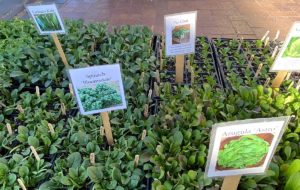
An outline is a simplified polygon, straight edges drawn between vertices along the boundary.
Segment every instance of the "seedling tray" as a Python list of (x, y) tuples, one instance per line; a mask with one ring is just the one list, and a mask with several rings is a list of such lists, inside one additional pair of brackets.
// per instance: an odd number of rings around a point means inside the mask
[[(245, 53), (242, 48), (242, 47), (239, 48), (238, 44), (233, 44), (237, 42), (231, 41), (234, 39), (225, 38), (221, 38), (219, 39), (213, 38), (211, 42), (212, 47), (214, 52), (214, 56), (217, 64), (217, 66), (219, 69), (219, 73), (222, 79), (223, 83), (225, 89), (233, 89), (233, 86), (232, 81), (229, 81), (230, 73), (237, 74), (237, 82), (242, 83), (240, 84), (245, 85), (247, 80), (249, 80), (249, 77), (253, 77), (253, 81), (259, 84), (260, 84), (259, 80), (258, 79), (254, 79), (255, 73), (255, 71), (252, 65), (249, 65), (249, 61), (246, 57)], [(224, 43), (218, 47), (215, 45), (220, 42)], [(223, 51), (223, 49), (225, 53), (222, 55), (219, 51)], [(248, 79), (245, 75), (246, 70), (248, 74)], [(233, 46), (230, 50), (230, 45)]]

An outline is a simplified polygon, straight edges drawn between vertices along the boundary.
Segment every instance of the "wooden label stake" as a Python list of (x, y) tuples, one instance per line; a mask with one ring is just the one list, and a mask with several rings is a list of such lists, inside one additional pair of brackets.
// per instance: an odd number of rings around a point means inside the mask
[(27, 190), (22, 180), (21, 179), (17, 179), (17, 180), (19, 184), (22, 189), (23, 190)]
[(152, 96), (152, 89), (150, 89), (148, 93), (148, 101), (151, 102)]
[(100, 126), (100, 134), (101, 136), (105, 136), (105, 134), (104, 127), (102, 126)]
[(6, 127), (8, 131), (9, 135), (13, 135), (13, 133), (11, 125), (8, 123), (7, 122)]
[(61, 104), (61, 109), (62, 115), (66, 115), (66, 108), (64, 103), (62, 101)]
[(176, 80), (175, 78), (176, 83), (183, 83), (183, 78), (184, 62), (184, 55), (177, 55), (176, 58), (176, 62), (175, 66), (176, 70)]
[(40, 91), (38, 86), (35, 87), (36, 91), (36, 94), (39, 99), (40, 97)]
[(139, 166), (138, 165), (139, 160), (140, 156), (139, 155), (135, 155), (134, 164), (135, 167)]
[(300, 79), (299, 79), (296, 86), (296, 89), (299, 90), (300, 86)]
[(160, 83), (160, 74), (159, 70), (156, 70), (156, 75), (155, 73), (156, 78), (156, 82)]
[(279, 71), (277, 75), (273, 81), (272, 84), (272, 88), (279, 88), (282, 83), (284, 80), (288, 72), (283, 71)]
[(249, 69), (251, 66), (254, 59), (254, 55), (252, 54), (247, 65), (247, 69)]
[(164, 69), (163, 68), (163, 53), (161, 48), (159, 51), (159, 52), (160, 57), (159, 55), (160, 59), (159, 62), (160, 60), (160, 70)]
[(154, 82), (154, 90), (155, 96), (159, 96), (160, 92), (160, 89), (158, 84), (156, 83), (158, 82)]
[(270, 77), (268, 77), (265, 82), (264, 85), (264, 87), (267, 87), (270, 81)]
[(279, 31), (278, 29), (274, 39), (272, 40), (275, 41), (279, 38), (280, 33), (280, 29)]
[(288, 72), (287, 76), (286, 76), (285, 80), (289, 80), (292, 73), (293, 72)]
[(95, 163), (95, 153), (91, 153), (90, 156), (90, 162), (93, 166)]
[(195, 69), (191, 68), (191, 84), (195, 83), (194, 82), (195, 77), (194, 70)]
[(40, 158), (36, 150), (33, 146), (30, 146), (30, 148), (32, 152), (33, 153), (35, 158), (36, 158), (37, 161), (40, 161)]
[(55, 133), (53, 125), (50, 123), (48, 123), (48, 127), (50, 131), (51, 134), (54, 134)]
[(236, 190), (240, 181), (241, 176), (228, 176), (224, 178), (221, 190)]
[(264, 47), (268, 46), (269, 45), (269, 41), (270, 39), (271, 38), (267, 37), (265, 43), (264, 42)]
[(72, 84), (70, 82), (69, 85), (69, 89), (72, 96), (74, 97), (74, 93)]
[(270, 31), (267, 31), (261, 39), (262, 42), (265, 40), (268, 35)]
[(145, 138), (147, 134), (147, 130), (143, 130), (141, 140), (145, 140), (143, 139)]
[(149, 116), (149, 110), (148, 112), (149, 108), (149, 105), (147, 104), (144, 105), (144, 110), (143, 114), (145, 118), (148, 118)]
[(273, 51), (271, 58), (274, 59), (278, 51), (278, 46), (276, 46)]
[(60, 56), (65, 66), (65, 67), (69, 67), (69, 65), (67, 61), (66, 57), (64, 53), (60, 42), (57, 36), (58, 35), (54, 33), (52, 34), (51, 35), (58, 50)]
[(112, 131), (109, 118), (108, 112), (102, 112), (101, 115), (104, 127), (105, 133), (109, 146), (112, 146), (113, 144), (113, 138)]
[(260, 63), (256, 72), (254, 78), (257, 78), (259, 74), (261, 71), (263, 64), (264, 63)]
[(20, 113), (24, 113), (24, 110), (20, 104), (19, 105), (18, 103), (17, 108)]

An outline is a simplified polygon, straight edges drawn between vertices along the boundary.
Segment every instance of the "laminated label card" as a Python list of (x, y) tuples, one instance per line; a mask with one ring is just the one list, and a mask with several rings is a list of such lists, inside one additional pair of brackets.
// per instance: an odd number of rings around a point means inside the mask
[(262, 174), (266, 171), (273, 156), (276, 148), (281, 138), (285, 128), (291, 117), (279, 117), (277, 118), (253, 119), (222, 123), (214, 125), (211, 135), (208, 160), (206, 168), (206, 175), (209, 177), (215, 177), (254, 174)]
[(73, 87), (80, 110), (81, 114), (85, 115), (98, 113), (121, 109), (126, 109), (126, 104), (124, 91), (123, 84), (121, 75), (120, 64), (113, 64), (111, 65), (106, 65), (89, 67), (77, 69), (69, 69), (69, 76), (72, 82)]
[(272, 66), (270, 70), (271, 72), (284, 71), (300, 71), (300, 22), (295, 22), (292, 27), (285, 41), (281, 50), (277, 56), (273, 65)]
[(55, 4), (48, 4), (46, 5), (28, 5), (26, 8), (29, 13), (33, 19), (36, 25), (36, 27), (40, 34), (44, 35), (48, 34), (57, 33), (65, 33), (65, 29), (61, 18), (58, 12), (57, 8)]
[(180, 55), (194, 53), (195, 51), (195, 45), (196, 29), (197, 11), (192, 11), (194, 12), (188, 12), (169, 15), (165, 15), (164, 19), (165, 25), (165, 32), (166, 38), (165, 36), (166, 48), (166, 55), (169, 56)]

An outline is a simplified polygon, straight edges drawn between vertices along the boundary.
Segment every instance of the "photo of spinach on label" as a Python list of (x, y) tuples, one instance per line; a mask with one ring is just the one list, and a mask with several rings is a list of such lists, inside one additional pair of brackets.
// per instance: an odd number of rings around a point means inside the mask
[(39, 14), (35, 15), (35, 20), (36, 18), (37, 23), (42, 31), (49, 31), (62, 30), (61, 26), (57, 17), (55, 13), (49, 13), (45, 14)]
[(224, 168), (241, 169), (253, 166), (257, 166), (261, 161), (263, 161), (267, 153), (268, 153), (270, 144), (265, 140), (261, 138), (256, 135), (244, 135), (246, 136), (241, 136), (240, 138), (232, 140), (225, 144), (223, 149), (219, 151), (217, 163), (220, 167)]
[(89, 87), (85, 87), (77, 90), (84, 110), (87, 111), (92, 111), (107, 108), (118, 105), (122, 103), (122, 99), (119, 88), (118, 83), (110, 82), (112, 83), (103, 83), (97, 84), (95, 88)]
[(284, 58), (288, 57), (293, 58), (300, 58), (300, 37), (292, 37), (288, 44), (288, 45), (282, 56)]
[(172, 30), (172, 44), (176, 44), (187, 43), (189, 42), (190, 34), (190, 25), (188, 24), (185, 25), (177, 26)]

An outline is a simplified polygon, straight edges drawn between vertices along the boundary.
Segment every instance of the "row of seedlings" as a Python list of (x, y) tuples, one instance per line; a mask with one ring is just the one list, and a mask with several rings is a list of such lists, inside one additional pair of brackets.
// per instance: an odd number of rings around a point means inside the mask
[[(114, 129), (115, 145), (111, 148), (106, 145), (103, 134), (103, 130), (100, 126), (102, 122), (99, 116), (82, 116), (78, 114), (68, 114), (68, 110), (76, 109), (74, 100), (68, 89), (56, 89), (48, 88), (43, 91), (36, 90), (41, 88), (32, 88), (27, 91), (26, 87), (38, 84), (43, 84), (47, 86), (58, 84), (68, 85), (68, 78), (60, 79), (58, 72), (62, 73), (63, 68), (56, 68), (57, 71), (53, 78), (39, 78), (39, 83), (35, 83), (24, 76), (28, 66), (24, 68), (18, 65), (13, 67), (20, 73), (12, 75), (6, 75), (8, 79), (20, 82), (19, 90), (15, 90), (10, 95), (11, 83), (1, 89), (1, 97), (12, 97), (1, 101), (1, 106), (6, 107), (1, 114), (1, 144), (6, 146), (1, 146), (2, 164), (12, 163), (8, 167), (4, 167), (5, 175), (9, 177), (3, 181), (6, 187), (14, 187), (19, 186), (16, 179), (20, 177), (27, 188), (35, 188), (46, 189), (50, 187), (78, 188), (131, 189), (151, 189), (149, 178), (147, 173), (149, 166), (147, 154), (143, 154), (145, 147), (142, 140), (146, 135), (144, 129), (151, 127), (154, 117), (150, 115), (148, 109), (152, 108), (146, 93), (149, 89), (150, 69), (154, 59), (148, 42), (152, 37), (151, 31), (144, 27), (129, 27), (125, 26), (104, 37), (106, 40), (94, 39), (90, 44), (91, 52), (85, 52), (80, 44), (76, 49), (76, 43), (73, 42), (74, 47), (70, 48), (61, 41), (66, 51), (67, 58), (74, 67), (107, 63), (121, 62), (128, 106), (126, 110), (118, 111), (110, 113), (112, 128)], [(47, 39), (38, 46), (54, 61), (60, 62), (57, 52), (51, 52)], [(48, 61), (46, 57), (40, 61), (40, 56), (25, 56), (20, 55), (19, 59), (25, 59), (27, 65), (38, 62), (42, 65), (47, 65)], [(35, 147), (39, 160), (35, 163), (28, 145)], [(76, 35), (90, 41), (89, 35), (79, 34), (75, 32), (69, 38), (74, 40)], [(38, 164), (38, 171), (30, 171), (31, 165), (28, 165), (27, 160), (34, 164)], [(34, 42), (35, 30), (24, 36)], [(10, 142), (5, 137), (8, 132), (15, 134), (16, 138), (9, 136)], [(24, 50), (27, 43), (19, 44), (19, 49)], [(55, 96), (70, 98), (64, 101)], [(21, 24), (29, 26), (28, 21)], [(43, 69), (48, 71), (48, 67), (39, 67)], [(81, 51), (76, 54), (70, 51)], [(22, 168), (14, 167), (15, 163)], [(14, 69), (6, 68), (8, 72)], [(55, 63), (55, 66), (63, 64)], [(87, 30), (94, 30), (88, 27)], [(72, 22), (76, 25), (80, 23)]]

